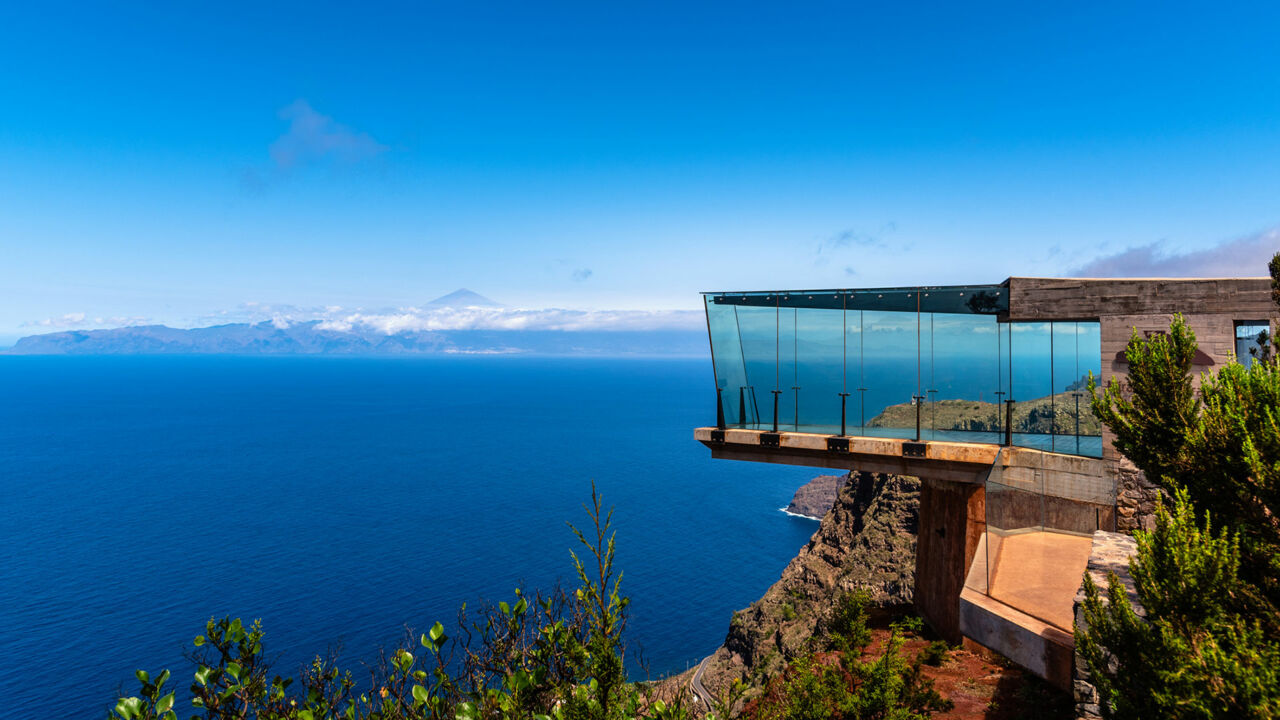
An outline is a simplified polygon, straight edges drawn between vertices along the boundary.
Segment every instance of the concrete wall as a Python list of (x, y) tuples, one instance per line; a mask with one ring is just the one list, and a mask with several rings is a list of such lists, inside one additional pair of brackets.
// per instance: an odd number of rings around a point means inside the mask
[[(1276, 308), (1270, 297), (1270, 278), (1261, 276), (1252, 278), (1120, 279), (1098, 278), (1038, 278), (1014, 277), (1009, 279), (1011, 320), (1084, 320), (1123, 315), (1153, 315), (1194, 312), (1232, 316), (1245, 312), (1239, 319), (1276, 317)], [(1267, 269), (1259, 267), (1259, 274)]]

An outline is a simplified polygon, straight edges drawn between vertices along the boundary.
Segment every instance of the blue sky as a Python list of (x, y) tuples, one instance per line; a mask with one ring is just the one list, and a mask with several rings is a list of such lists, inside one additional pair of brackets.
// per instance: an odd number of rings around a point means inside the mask
[(182, 326), (262, 316), (262, 307), (367, 309), (411, 307), (462, 286), (517, 307), (633, 310), (697, 308), (699, 290), (991, 282), (1013, 275), (1261, 274), (1280, 242), (1280, 6), (1060, 4), (849, 5), (431, 3), (375, 6), (226, 2), (95, 6), (7, 2), (0, 13), (0, 253), (0, 342), (51, 329), (156, 322)]

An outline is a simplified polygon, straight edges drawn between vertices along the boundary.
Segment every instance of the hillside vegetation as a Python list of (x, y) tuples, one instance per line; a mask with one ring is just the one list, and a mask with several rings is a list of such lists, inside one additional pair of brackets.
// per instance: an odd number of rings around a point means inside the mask
[[(1101, 424), (1089, 409), (1088, 395), (1084, 393), (1065, 392), (1028, 401), (1014, 403), (1013, 430), (1020, 433), (1101, 435)], [(1004, 408), (994, 403), (969, 400), (938, 400), (925, 404), (921, 409), (922, 427), (940, 430), (995, 432), (1001, 431)], [(916, 427), (916, 406), (910, 402), (887, 407), (884, 411), (867, 422), (867, 426), (893, 428)], [(1076, 410), (1078, 401), (1079, 405), (1078, 426)]]

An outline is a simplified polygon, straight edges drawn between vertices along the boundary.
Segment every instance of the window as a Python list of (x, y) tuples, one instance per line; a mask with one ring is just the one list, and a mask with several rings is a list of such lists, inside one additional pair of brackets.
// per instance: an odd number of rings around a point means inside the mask
[(1271, 345), (1269, 323), (1265, 320), (1253, 320), (1249, 321), (1237, 321), (1235, 327), (1235, 351), (1238, 362), (1247, 367), (1256, 359), (1263, 350), (1263, 345)]

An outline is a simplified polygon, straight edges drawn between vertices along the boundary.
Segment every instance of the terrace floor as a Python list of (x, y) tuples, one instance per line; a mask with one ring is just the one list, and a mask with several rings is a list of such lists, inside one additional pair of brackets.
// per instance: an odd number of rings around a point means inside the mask
[(1074, 619), (1073, 603), (1091, 552), (1092, 537), (1054, 532), (1037, 531), (1010, 534), (1001, 538), (988, 593), (994, 599), (1070, 633)]

